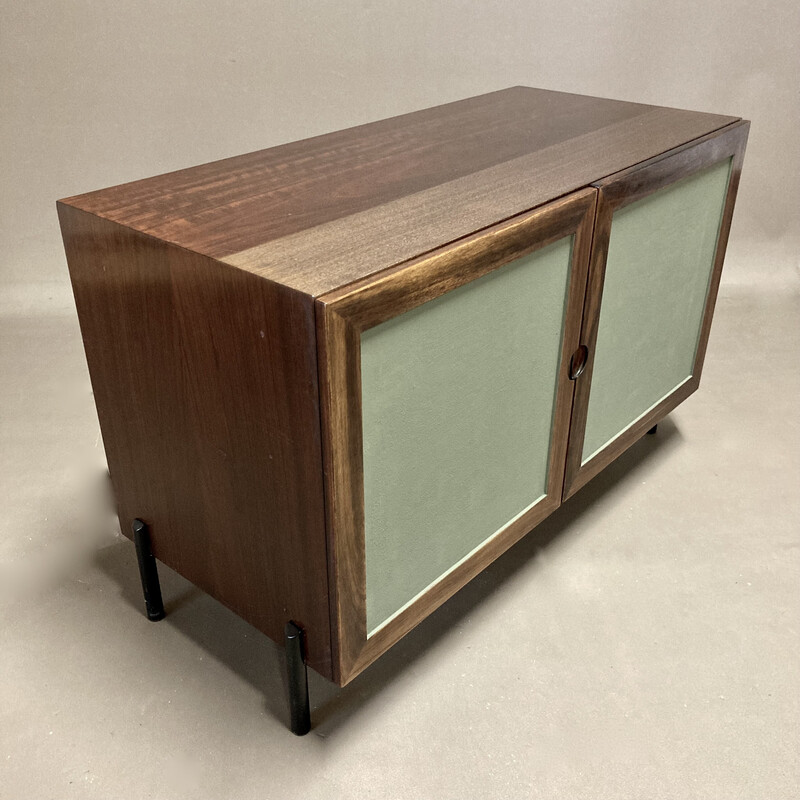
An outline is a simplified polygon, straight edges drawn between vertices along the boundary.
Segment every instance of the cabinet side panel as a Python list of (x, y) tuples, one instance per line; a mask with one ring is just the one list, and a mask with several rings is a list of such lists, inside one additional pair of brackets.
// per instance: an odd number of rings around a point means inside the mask
[(150, 525), (155, 556), (281, 644), (284, 624), (290, 618), (305, 628), (308, 663), (321, 674), (331, 678), (330, 636), (314, 316), (312, 299), (235, 269), (61, 204), (59, 214), (87, 359), (123, 532), (128, 536), (132, 520), (138, 516)]

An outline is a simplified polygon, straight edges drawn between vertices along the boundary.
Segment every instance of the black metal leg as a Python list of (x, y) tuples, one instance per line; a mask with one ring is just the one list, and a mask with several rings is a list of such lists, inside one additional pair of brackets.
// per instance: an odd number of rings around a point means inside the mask
[(302, 736), (308, 733), (311, 726), (307, 674), (307, 669), (304, 657), (304, 650), (303, 631), (299, 626), (290, 621), (285, 625), (285, 643), (291, 722), (291, 730), (295, 735)]
[(653, 435), (657, 434), (658, 424), (656, 424), (649, 430), (647, 432), (648, 435)]
[(147, 617), (151, 621), (157, 621), (163, 619), (165, 615), (162, 598), (156, 560), (152, 553), (148, 528), (142, 520), (136, 519), (133, 523), (133, 531)]

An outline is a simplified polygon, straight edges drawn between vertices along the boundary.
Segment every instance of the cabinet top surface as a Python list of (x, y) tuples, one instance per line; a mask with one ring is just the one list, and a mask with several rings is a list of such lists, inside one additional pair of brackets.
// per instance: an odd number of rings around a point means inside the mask
[(73, 197), (63, 203), (317, 296), (429, 251), (735, 122), (737, 118), (522, 87), (515, 87), (373, 123)]

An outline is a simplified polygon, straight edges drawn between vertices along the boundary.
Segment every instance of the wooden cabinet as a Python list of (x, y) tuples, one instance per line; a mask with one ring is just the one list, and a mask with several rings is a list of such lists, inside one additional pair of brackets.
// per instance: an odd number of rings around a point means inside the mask
[(155, 555), (280, 643), (288, 620), (303, 632), (306, 663), (343, 686), (687, 397), (698, 385), (749, 125), (734, 118), (517, 87), (405, 116), (60, 201), (59, 214), (84, 342), (123, 531), (143, 520)]

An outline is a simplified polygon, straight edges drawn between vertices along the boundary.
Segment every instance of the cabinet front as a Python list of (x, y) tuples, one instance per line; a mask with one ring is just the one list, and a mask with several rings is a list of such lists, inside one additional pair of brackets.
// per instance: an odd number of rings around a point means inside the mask
[(697, 388), (716, 295), (748, 125), (738, 124), (697, 144), (599, 184), (598, 212), (582, 337), (589, 353), (587, 368), (578, 381), (570, 440), (565, 497), (570, 495)]
[(318, 309), (324, 416), (329, 543), (332, 582), (336, 588), (334, 631), (339, 643), (340, 683), (345, 683), (560, 504), (573, 388), (568, 372), (571, 355), (578, 347), (596, 190), (584, 190), (338, 293), (322, 297)]

